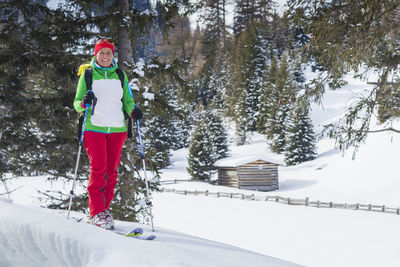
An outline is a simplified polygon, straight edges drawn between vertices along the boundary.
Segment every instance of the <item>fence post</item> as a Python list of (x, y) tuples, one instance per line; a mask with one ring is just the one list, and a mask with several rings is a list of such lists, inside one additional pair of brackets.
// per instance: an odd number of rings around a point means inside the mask
[(305, 200), (305, 206), (308, 206), (309, 204), (309, 200), (308, 196)]

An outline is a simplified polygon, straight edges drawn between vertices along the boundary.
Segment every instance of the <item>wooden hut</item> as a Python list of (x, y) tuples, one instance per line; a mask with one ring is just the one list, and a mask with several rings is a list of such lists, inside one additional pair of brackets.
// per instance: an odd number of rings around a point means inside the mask
[(235, 166), (216, 166), (218, 170), (218, 184), (228, 186), (235, 187), (241, 189), (255, 190), (264, 191), (270, 191), (279, 189), (278, 174), (278, 164), (264, 160), (260, 159), (252, 161), (246, 163)]

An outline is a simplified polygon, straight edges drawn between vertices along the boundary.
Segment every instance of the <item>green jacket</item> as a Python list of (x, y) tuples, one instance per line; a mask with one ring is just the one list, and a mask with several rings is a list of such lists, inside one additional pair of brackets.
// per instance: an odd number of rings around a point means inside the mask
[[(130, 116), (135, 104), (133, 98), (132, 91), (129, 85), (126, 74), (124, 72), (124, 87), (121, 89), (121, 82), (116, 71), (115, 71), (118, 66), (113, 59), (114, 65), (109, 68), (103, 68), (95, 63), (95, 56), (89, 65), (92, 67), (93, 71), (92, 80), (93, 78), (92, 89), (96, 100), (94, 105), (88, 109), (85, 131), (90, 131), (106, 133), (111, 133), (126, 132), (127, 128), (125, 122), (124, 111)], [(74, 108), (79, 112), (85, 111), (85, 109), (82, 105), (82, 101), (87, 90), (84, 73), (79, 78), (74, 104)]]

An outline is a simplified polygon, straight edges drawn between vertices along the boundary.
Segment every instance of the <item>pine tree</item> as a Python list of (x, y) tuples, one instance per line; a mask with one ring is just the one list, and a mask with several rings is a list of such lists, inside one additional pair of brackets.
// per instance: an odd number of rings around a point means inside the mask
[(223, 123), (221, 114), (217, 111), (213, 109), (205, 112), (204, 116), (207, 126), (207, 130), (209, 133), (211, 141), (210, 146), (212, 146), (212, 151), (214, 152), (212, 157), (214, 162), (220, 159), (228, 156), (228, 146), (227, 133)]
[(233, 28), (235, 36), (237, 36), (243, 31), (247, 29), (250, 24), (254, 21), (264, 23), (268, 21), (272, 14), (272, 0), (251, 0), (253, 1), (245, 0), (235, 0), (236, 4), (235, 6), (234, 19), (234, 23)]
[(266, 70), (267, 56), (267, 51), (269, 50), (267, 41), (265, 38), (265, 33), (263, 30), (263, 25), (256, 23), (251, 24), (249, 29), (254, 28), (255, 33), (253, 46), (252, 51), (253, 65), (248, 78), (245, 102), (246, 115), (248, 123), (248, 129), (251, 131), (256, 131), (257, 127), (257, 124), (260, 112), (259, 110), (260, 106), (260, 98), (262, 89), (264, 86), (264, 79)]
[(147, 156), (151, 161), (151, 165), (148, 166), (152, 168), (150, 169), (156, 170), (164, 168), (169, 165), (170, 157), (170, 147), (168, 130), (169, 126), (168, 119), (158, 114), (151, 114), (146, 121), (147, 127), (143, 128), (145, 139), (147, 140), (146, 144), (147, 150)]
[(219, 50), (219, 49), (224, 47), (226, 36), (225, 14), (226, 12), (226, 0), (206, 0), (205, 3), (203, 15), (203, 20), (205, 24), (205, 28), (204, 33), (205, 37), (205, 41), (207, 45), (208, 54), (212, 54)]
[(226, 55), (222, 55), (216, 59), (216, 63), (214, 67), (213, 73), (212, 73), (210, 78), (209, 87), (213, 89), (210, 90), (217, 92), (212, 102), (213, 107), (223, 111), (227, 113), (229, 112), (229, 105), (228, 100), (229, 102), (228, 96), (231, 85), (231, 65)]
[(208, 181), (211, 177), (213, 171), (214, 157), (214, 150), (212, 144), (212, 138), (208, 129), (206, 122), (200, 120), (196, 126), (189, 148), (188, 168), (187, 169), (188, 172), (194, 180)]
[(290, 113), (289, 117), (287, 121), (286, 139), (285, 156), (285, 162), (289, 165), (293, 165), (297, 164), (314, 159), (316, 155), (315, 148), (315, 137), (313, 129), (313, 125), (311, 120), (309, 116), (308, 108), (298, 107), (297, 109), (293, 109)]
[(168, 90), (169, 98), (167, 98), (169, 102), (169, 106), (173, 108), (173, 113), (169, 121), (169, 126), (168, 131), (169, 141), (170, 148), (175, 150), (183, 148), (188, 147), (189, 141), (190, 129), (189, 116), (190, 106), (182, 101), (178, 99), (176, 91), (177, 86), (173, 83), (167, 86), (171, 89)]
[(246, 139), (246, 134), (249, 130), (248, 116), (247, 101), (249, 95), (248, 91), (248, 79), (251, 74), (253, 65), (252, 62), (252, 46), (256, 35), (253, 27), (247, 31), (243, 31), (240, 35), (235, 48), (235, 54), (233, 74), (233, 84), (235, 88), (235, 92), (231, 97), (230, 103), (234, 103), (234, 118), (236, 122), (236, 129), (238, 137), (237, 144), (240, 145), (245, 143)]
[(284, 150), (286, 140), (285, 135), (286, 118), (287, 118), (290, 107), (290, 93), (292, 89), (293, 84), (290, 77), (289, 69), (286, 54), (284, 54), (281, 59), (278, 72), (275, 81), (275, 85), (276, 91), (275, 93), (278, 98), (278, 102), (274, 104), (272, 112), (273, 116), (268, 121), (268, 127), (272, 141), (271, 144), (271, 150), (277, 153), (282, 153)]
[(257, 121), (257, 131), (263, 134), (266, 134), (269, 139), (272, 139), (273, 134), (273, 130), (270, 126), (271, 124), (270, 122), (276, 115), (277, 106), (279, 102), (279, 97), (275, 82), (277, 78), (278, 65), (277, 58), (274, 56), (271, 61), (264, 74), (262, 86), (260, 93), (260, 97), (259, 104), (260, 102), (259, 111), (259, 115)]
[(263, 90), (265, 81), (267, 58), (265, 53), (269, 50), (267, 41), (265, 38), (265, 33), (261, 24), (253, 21), (249, 26), (247, 30), (243, 31), (240, 35), (236, 46), (235, 53), (233, 81), (236, 93), (230, 101), (236, 103), (235, 111), (235, 120), (237, 124), (238, 134), (240, 138), (238, 144), (245, 142), (245, 133), (249, 131), (256, 131), (260, 114), (259, 110), (262, 90)]

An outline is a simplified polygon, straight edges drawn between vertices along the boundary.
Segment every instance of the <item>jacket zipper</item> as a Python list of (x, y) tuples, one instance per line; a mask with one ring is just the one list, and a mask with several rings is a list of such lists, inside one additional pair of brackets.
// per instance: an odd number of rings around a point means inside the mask
[[(105, 71), (105, 78), (108, 79), (107, 74), (107, 68)], [(107, 134), (110, 133), (110, 128), (112, 127), (108, 126), (108, 129)]]

